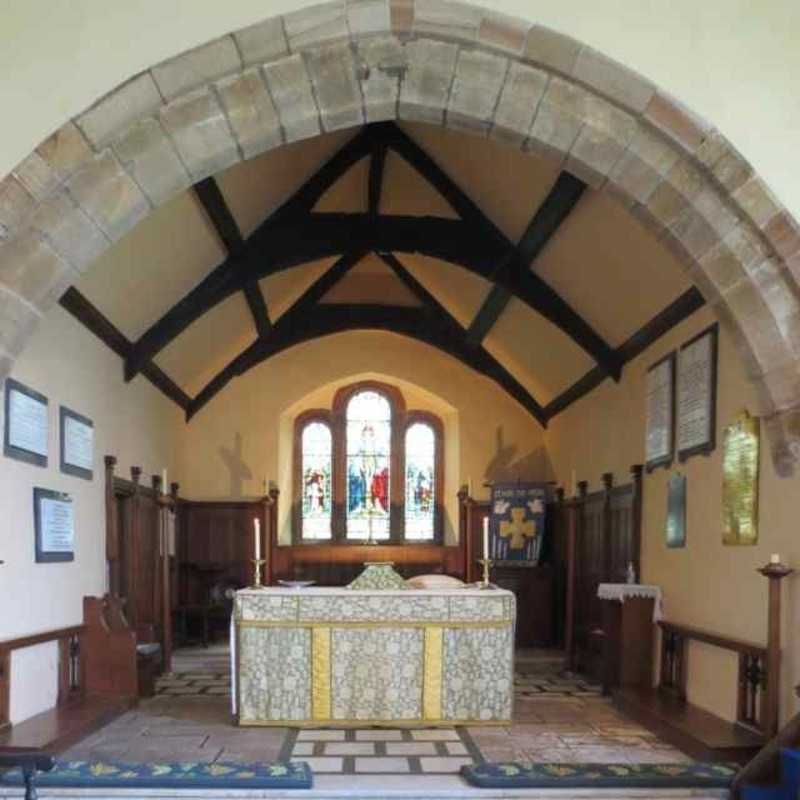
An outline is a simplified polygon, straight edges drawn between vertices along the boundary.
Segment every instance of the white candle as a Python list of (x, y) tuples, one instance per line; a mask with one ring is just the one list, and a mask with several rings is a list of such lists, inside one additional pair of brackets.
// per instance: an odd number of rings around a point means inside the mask
[(779, 564), (781, 563), (780, 556), (779, 554), (771, 554), (770, 557), (770, 564)]
[(256, 517), (254, 520), (255, 538), (255, 560), (261, 560), (261, 547), (260, 524), (260, 520)]
[(268, 493), (268, 480), (266, 476), (265, 476), (263, 480), (263, 494), (265, 497)]
[(471, 478), (472, 477), (468, 476), (467, 481), (467, 494), (468, 498), (472, 498), (472, 483)]
[(166, 468), (162, 468), (162, 493), (166, 494), (168, 493), (167, 472)]
[(484, 559), (489, 559), (489, 520), (488, 516), (483, 518), (483, 555)]

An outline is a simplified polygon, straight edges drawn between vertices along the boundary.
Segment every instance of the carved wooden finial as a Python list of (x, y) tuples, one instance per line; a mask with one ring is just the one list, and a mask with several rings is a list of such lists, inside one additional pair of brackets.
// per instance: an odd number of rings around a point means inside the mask
[(117, 463), (117, 458), (113, 455), (108, 454), (104, 456), (104, 460), (105, 466), (108, 471), (113, 471)]
[(578, 491), (578, 496), (585, 497), (588, 492), (588, 481), (582, 480), (577, 483)]
[(170, 485), (170, 493), (173, 499), (177, 499), (179, 491), (179, 483), (173, 481)]
[(605, 472), (602, 476), (602, 482), (605, 490), (608, 491), (613, 487), (613, 472)]
[(141, 478), (142, 468), (137, 466), (131, 466), (131, 478), (134, 483), (138, 485)]
[(151, 478), (152, 487), (154, 492), (159, 495), (162, 493), (162, 479), (160, 475), (154, 474)]

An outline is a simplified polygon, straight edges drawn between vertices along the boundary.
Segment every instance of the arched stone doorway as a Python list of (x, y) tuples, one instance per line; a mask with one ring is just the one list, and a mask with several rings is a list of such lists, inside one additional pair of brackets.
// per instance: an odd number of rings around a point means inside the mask
[(553, 31), (480, 8), (431, 2), (422, 9), (400, 3), (317, 5), (234, 32), (136, 75), (48, 138), (0, 183), (0, 375), (6, 375), (40, 317), (99, 255), (172, 194), (235, 163), (280, 145), (329, 131), (390, 119), (415, 120), (469, 131), (562, 159), (565, 167), (595, 189), (610, 192), (682, 258), (690, 277), (735, 337), (762, 402), (759, 411), (768, 419), (776, 465), (786, 475), (800, 455), (800, 369), (800, 307), (794, 271), (800, 270), (800, 231), (750, 166), (717, 131), (641, 77), (586, 46)]

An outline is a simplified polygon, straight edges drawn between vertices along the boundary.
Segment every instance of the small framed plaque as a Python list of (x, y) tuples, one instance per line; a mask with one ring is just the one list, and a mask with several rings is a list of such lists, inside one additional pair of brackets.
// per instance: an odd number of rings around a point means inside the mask
[(716, 445), (716, 414), (718, 326), (714, 324), (683, 345), (678, 353), (677, 378), (677, 447), (679, 460), (684, 461), (695, 454), (707, 454), (713, 451)]
[(675, 402), (675, 353), (672, 352), (651, 366), (648, 370), (646, 380), (646, 467), (649, 472), (660, 466), (669, 466), (673, 461)]
[(65, 562), (74, 561), (74, 513), (72, 497), (68, 494), (37, 487), (34, 490), (35, 557), (36, 563)]
[(60, 466), (61, 472), (88, 480), (93, 480), (93, 456), (94, 428), (91, 420), (71, 410), (64, 406), (60, 406)]
[(43, 395), (8, 377), (5, 386), (4, 410), (5, 414), (4, 439), (4, 455), (39, 466), (48, 466), (48, 399)]

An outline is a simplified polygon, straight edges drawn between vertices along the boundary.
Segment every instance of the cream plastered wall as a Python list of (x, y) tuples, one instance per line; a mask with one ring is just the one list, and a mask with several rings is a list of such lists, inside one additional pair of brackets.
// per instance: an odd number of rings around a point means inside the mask
[[(176, 478), (175, 443), (182, 417), (179, 409), (142, 378), (125, 385), (119, 358), (59, 307), (45, 317), (11, 375), (49, 398), (49, 463), (45, 469), (0, 456), (0, 561), (0, 623), (0, 640), (81, 623), (83, 596), (100, 594), (106, 589), (104, 454), (114, 454), (118, 459), (117, 474), (129, 477), (130, 465), (142, 466), (144, 478), (167, 467)], [(71, 493), (74, 502), (75, 524), (75, 561), (65, 563), (35, 564), (34, 553), (33, 487), (41, 487)], [(11, 721), (17, 722), (54, 705), (57, 686), (57, 655), (55, 642), (13, 652), (12, 663)], [(94, 479), (90, 482), (59, 472), (58, 415), (61, 404), (92, 419), (95, 427), (94, 454)]]
[[(778, 553), (791, 565), (800, 565), (800, 539), (797, 534), (797, 499), (800, 480), (776, 478), (762, 425), (759, 540), (757, 546), (722, 546), (721, 535), (722, 431), (744, 408), (753, 411), (756, 401), (740, 360), (723, 326), (720, 330), (716, 450), (709, 457), (700, 456), (644, 476), (643, 498), (642, 582), (660, 584), (665, 594), (666, 619), (761, 644), (766, 643), (767, 581), (754, 570), (768, 561), (770, 553)], [(644, 460), (645, 410), (644, 388), (647, 367), (715, 321), (712, 312), (705, 308), (674, 329), (626, 367), (620, 384), (607, 382), (552, 421), (545, 438), (557, 479), (569, 489), (572, 471), (590, 482), (590, 491), (599, 488), (601, 473), (612, 470), (617, 484), (629, 481), (629, 466)], [(735, 717), (736, 687), (736, 658), (707, 645), (691, 645), (688, 692), (691, 701), (727, 718)], [(784, 719), (798, 710), (792, 687), (800, 681), (800, 643), (794, 635), (800, 610), (800, 595), (795, 577), (784, 580), (782, 714)], [(669, 550), (665, 544), (667, 481), (676, 470), (687, 477), (687, 547)]]
[(443, 417), (447, 444), (445, 485), (447, 525), (452, 542), (457, 528), (456, 491), (471, 478), (475, 497), (489, 497), (483, 482), (487, 477), (549, 479), (552, 473), (543, 445), (543, 429), (525, 410), (492, 382), (432, 348), (394, 334), (378, 332), (351, 332), (324, 338), (288, 350), (236, 379), (183, 429), (183, 463), (180, 468), (186, 496), (199, 499), (253, 497), (263, 493), (264, 480), (277, 482), (280, 493), (280, 536), (285, 542), (289, 535), (288, 515), (291, 495), (291, 430), (295, 415), (308, 408), (328, 406), (337, 387), (368, 375), (395, 384), (403, 391), (408, 407), (434, 411)]
[[(537, 22), (572, 36), (635, 69), (716, 125), (746, 156), (795, 215), (800, 217), (800, 164), (794, 156), (800, 124), (800, 104), (796, 90), (796, 77), (800, 72), (800, 11), (794, 0), (708, 0), (702, 4), (689, 0), (631, 2), (627, 0), (567, 0), (557, 3), (516, 0), (484, 0), (484, 6)], [(5, 0), (0, 31), (0, 96), (3, 100), (3, 142), (0, 151), (0, 175), (7, 173), (49, 133), (126, 79), (157, 62), (237, 28), (311, 4), (300, 0), (237, 0), (231, 4), (205, 0), (145, 0), (112, 3), (90, 0), (53, 3), (46, 0)]]

